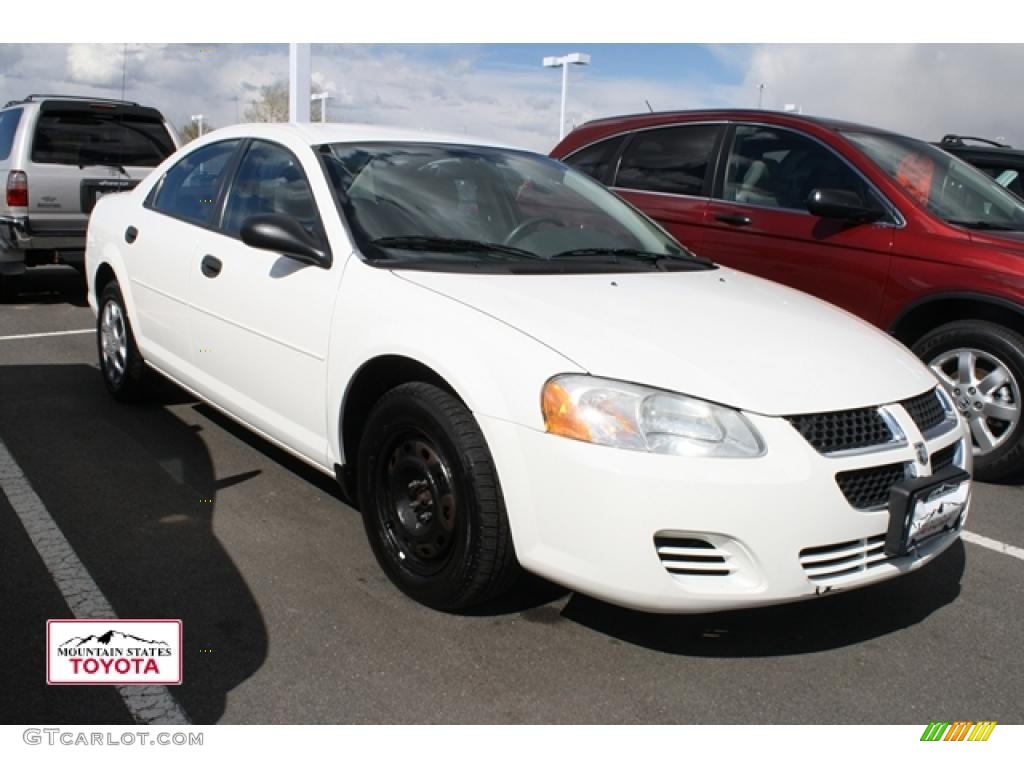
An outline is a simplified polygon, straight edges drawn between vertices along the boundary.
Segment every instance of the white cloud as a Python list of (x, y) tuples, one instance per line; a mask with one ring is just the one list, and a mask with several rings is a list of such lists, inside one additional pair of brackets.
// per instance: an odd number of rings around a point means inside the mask
[(1017, 96), (1024, 67), (1024, 45), (764, 45), (751, 51), (742, 90), (755, 99), (758, 82), (766, 83), (765, 108), (780, 108), (786, 103), (800, 104), (804, 113), (846, 119), (933, 140), (951, 132), (989, 137), (1002, 136), (1015, 145), (1024, 146), (1024, 105)]
[[(1024, 147), (1024, 107), (1016, 97), (1020, 72), (1024, 70), (1024, 45), (774, 45), (709, 47), (726, 69), (730, 83), (713, 83), (707, 73), (647, 78), (619, 76), (602, 68), (600, 62), (571, 70), (567, 120), (576, 124), (602, 116), (647, 111), (646, 100), (657, 110), (721, 106), (754, 107), (759, 83), (766, 83), (764, 107), (780, 109), (784, 103), (800, 103), (805, 113), (844, 118), (936, 140), (948, 131), (1003, 138)], [(480, 136), (547, 152), (556, 142), (560, 94), (560, 73), (539, 67), (500, 67), (493, 47), (314, 45), (314, 87), (330, 91), (330, 119), (393, 124)], [(215, 126), (238, 122), (261, 86), (287, 79), (288, 69), (286, 45), (129, 45), (126, 55), (123, 45), (0, 45), (0, 95), (5, 101), (32, 92), (60, 92), (120, 97), (122, 64), (126, 64), (126, 97), (159, 107), (173, 124), (181, 126), (193, 114), (202, 113)]]

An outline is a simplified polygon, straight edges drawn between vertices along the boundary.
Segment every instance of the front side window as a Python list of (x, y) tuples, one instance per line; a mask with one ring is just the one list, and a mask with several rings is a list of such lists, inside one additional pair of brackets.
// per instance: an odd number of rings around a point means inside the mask
[(976, 229), (1024, 231), (1024, 204), (982, 171), (925, 142), (896, 135), (849, 131), (843, 134), (856, 145), (920, 205), (949, 223)]
[(722, 194), (723, 199), (732, 202), (793, 210), (806, 211), (809, 196), (815, 189), (844, 191), (854, 193), (866, 207), (872, 204), (872, 196), (867, 183), (830, 149), (807, 137), (791, 131), (769, 126), (740, 125), (736, 128), (728, 156)]
[(373, 262), (420, 268), (479, 267), (522, 268), (538, 271), (641, 271), (648, 269), (703, 266), (655, 224), (592, 179), (552, 159), (527, 152), (486, 147), (420, 143), (396, 144), (332, 145), (321, 150), (326, 173), (362, 254)]
[(635, 133), (623, 153), (614, 183), (617, 188), (696, 196), (701, 195), (711, 164), (717, 139), (722, 129), (721, 125), (701, 124), (643, 130)]
[(166, 174), (160, 184), (152, 207), (157, 211), (198, 224), (208, 223), (224, 174), (238, 144), (238, 140), (229, 140), (205, 146), (190, 153), (175, 164)]
[(322, 242), (322, 232), (312, 191), (298, 160), (290, 151), (278, 145), (263, 141), (254, 141), (242, 159), (228, 195), (224, 216), (223, 229), (227, 235), (238, 237), (245, 219), (258, 214), (283, 214), (296, 219), (313, 238)]
[(109, 114), (70, 109), (41, 111), (38, 119), (32, 146), (31, 158), (34, 163), (89, 166), (94, 165), (111, 165), (145, 167), (154, 167), (175, 151), (175, 146), (164, 125), (159, 120), (113, 111)]

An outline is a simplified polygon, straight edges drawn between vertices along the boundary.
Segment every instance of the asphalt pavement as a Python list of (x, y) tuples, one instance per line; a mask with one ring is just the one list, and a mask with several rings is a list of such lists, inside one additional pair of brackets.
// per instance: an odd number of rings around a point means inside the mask
[[(94, 581), (121, 618), (180, 617), (184, 627), (184, 682), (170, 691), (194, 723), (829, 723), (924, 724), (940, 718), (1023, 723), (1024, 559), (967, 541), (958, 543), (928, 567), (896, 581), (793, 605), (706, 616), (655, 616), (619, 609), (530, 577), (510, 597), (470, 615), (451, 616), (416, 605), (389, 584), (371, 555), (358, 513), (344, 503), (332, 482), (166, 382), (145, 405), (123, 406), (109, 399), (97, 370), (95, 337), (85, 331), (95, 326), (78, 277), (71, 269), (46, 268), (27, 278), (16, 304), (0, 305), (0, 438)], [(45, 675), (45, 620), (73, 615), (7, 498), (0, 492), (0, 630), (9, 659), (0, 678), (0, 723), (132, 723), (131, 715), (114, 688), (47, 686)], [(1019, 550), (1024, 549), (1024, 487), (978, 485), (967, 530)]]

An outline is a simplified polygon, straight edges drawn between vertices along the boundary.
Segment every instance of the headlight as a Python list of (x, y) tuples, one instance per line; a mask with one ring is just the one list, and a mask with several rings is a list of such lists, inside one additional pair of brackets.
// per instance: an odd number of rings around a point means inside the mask
[(646, 452), (685, 456), (745, 458), (765, 455), (764, 442), (753, 426), (736, 410), (687, 396), (622, 382), (583, 375), (566, 374), (552, 378), (545, 384), (542, 395), (542, 409), (548, 433), (597, 444)]

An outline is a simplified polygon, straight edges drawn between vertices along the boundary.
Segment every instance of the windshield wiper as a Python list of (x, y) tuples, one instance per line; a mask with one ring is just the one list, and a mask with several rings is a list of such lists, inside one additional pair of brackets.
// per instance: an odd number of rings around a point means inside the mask
[(78, 166), (81, 170), (87, 167), (105, 167), (114, 169), (124, 176), (132, 179), (123, 166), (115, 163), (93, 162), (88, 163), (80, 163)]
[(1020, 228), (1007, 225), (997, 224), (981, 220), (965, 220), (947, 219), (948, 223), (972, 229), (982, 230), (1003, 231), (1019, 231)]
[(395, 236), (373, 239), (370, 244), (378, 247), (437, 252), (481, 252), (506, 255), (534, 259), (541, 258), (535, 253), (503, 244), (466, 239), (420, 236)]
[(601, 256), (610, 257), (615, 264), (621, 259), (645, 261), (654, 265), (659, 269), (664, 269), (667, 264), (676, 261), (686, 262), (703, 268), (711, 268), (715, 266), (712, 261), (689, 253), (660, 253), (628, 248), (598, 248), (594, 247), (568, 250), (553, 255), (551, 260), (580, 257)]

